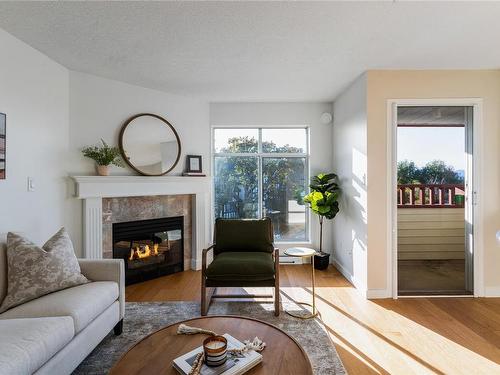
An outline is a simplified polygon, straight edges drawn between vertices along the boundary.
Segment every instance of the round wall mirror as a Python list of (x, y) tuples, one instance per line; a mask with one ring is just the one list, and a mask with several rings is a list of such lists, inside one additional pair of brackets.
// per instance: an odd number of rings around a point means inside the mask
[(122, 127), (119, 138), (119, 147), (123, 158), (128, 165), (137, 172), (143, 175), (152, 176), (159, 176), (164, 175), (170, 171), (175, 167), (179, 160), (181, 152), (181, 146), (179, 137), (173, 126), (165, 119), (157, 115), (145, 113), (133, 116), (126, 121)]

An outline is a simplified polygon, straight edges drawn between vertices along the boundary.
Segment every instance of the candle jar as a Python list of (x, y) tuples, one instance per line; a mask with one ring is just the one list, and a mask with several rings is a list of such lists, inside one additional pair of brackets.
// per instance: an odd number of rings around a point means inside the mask
[(219, 366), (225, 363), (227, 359), (227, 341), (225, 337), (221, 336), (213, 336), (204, 340), (203, 345), (205, 357), (205, 361), (206, 365), (212, 367)]

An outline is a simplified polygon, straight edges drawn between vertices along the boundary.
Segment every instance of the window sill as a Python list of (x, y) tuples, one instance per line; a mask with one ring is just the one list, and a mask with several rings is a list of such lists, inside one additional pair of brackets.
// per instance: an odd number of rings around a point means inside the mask
[(287, 246), (288, 245), (290, 247), (302, 245), (308, 245), (312, 246), (313, 245), (311, 241), (294, 242), (290, 241), (291, 242), (285, 241), (280, 241), (282, 242), (275, 241), (274, 244), (277, 245)]

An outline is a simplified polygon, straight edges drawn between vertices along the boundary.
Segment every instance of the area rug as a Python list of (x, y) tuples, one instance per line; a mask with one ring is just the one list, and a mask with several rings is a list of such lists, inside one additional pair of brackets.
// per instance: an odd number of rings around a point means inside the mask
[[(117, 360), (135, 343), (147, 335), (165, 326), (184, 320), (200, 316), (200, 304), (193, 302), (149, 302), (147, 303), (127, 303), (125, 315), (123, 333), (119, 336), (110, 333), (79, 366), (75, 371), (74, 375), (96, 375), (107, 374)], [(211, 305), (208, 315), (234, 315), (247, 316), (267, 322), (278, 327), (296, 339), (304, 349), (312, 364), (314, 373), (324, 375), (347, 374), (322, 322), (317, 319), (303, 320), (292, 317), (285, 313), (281, 313), (279, 317), (274, 317), (272, 304), (263, 304), (252, 302), (216, 302)], [(284, 303), (283, 308), (287, 310), (295, 310), (299, 309), (298, 305), (288, 303)]]

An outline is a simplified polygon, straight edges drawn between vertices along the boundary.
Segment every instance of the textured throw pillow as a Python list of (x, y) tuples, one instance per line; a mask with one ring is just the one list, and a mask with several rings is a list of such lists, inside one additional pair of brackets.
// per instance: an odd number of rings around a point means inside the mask
[(0, 313), (16, 306), (52, 292), (90, 282), (82, 274), (69, 236), (63, 227), (41, 247), (36, 245), (18, 234), (8, 233), (7, 240), (7, 266), (8, 271), (7, 294), (0, 307)]

